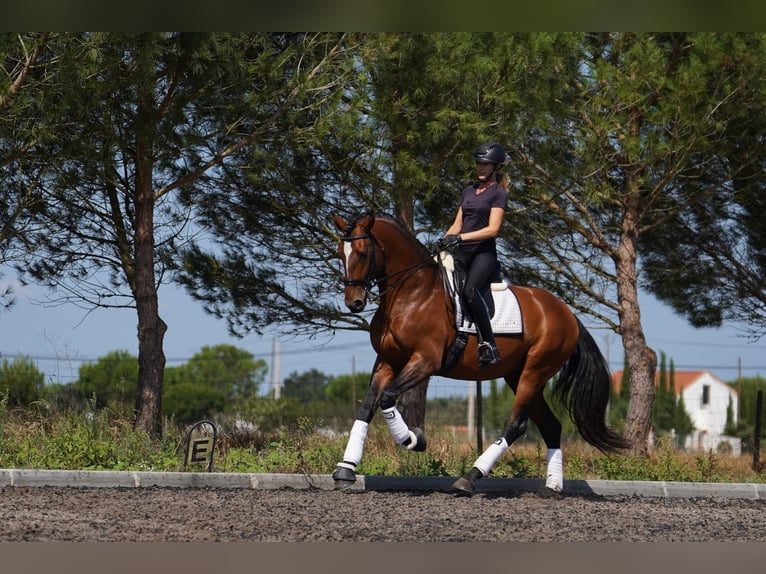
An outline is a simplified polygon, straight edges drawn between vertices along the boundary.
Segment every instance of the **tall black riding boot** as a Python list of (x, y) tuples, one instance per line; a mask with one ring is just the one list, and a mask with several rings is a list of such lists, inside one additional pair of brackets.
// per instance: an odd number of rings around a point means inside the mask
[(497, 363), (500, 357), (498, 349), (496, 345), (487, 308), (483, 298), (477, 292), (469, 303), (471, 314), (477, 331), (478, 345), (478, 362), (480, 367)]

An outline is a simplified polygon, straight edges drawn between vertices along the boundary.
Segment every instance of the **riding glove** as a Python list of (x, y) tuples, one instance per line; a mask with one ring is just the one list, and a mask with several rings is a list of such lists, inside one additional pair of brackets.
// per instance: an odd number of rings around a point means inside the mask
[(436, 244), (438, 249), (441, 250), (453, 251), (460, 243), (461, 239), (459, 234), (449, 234), (439, 239)]

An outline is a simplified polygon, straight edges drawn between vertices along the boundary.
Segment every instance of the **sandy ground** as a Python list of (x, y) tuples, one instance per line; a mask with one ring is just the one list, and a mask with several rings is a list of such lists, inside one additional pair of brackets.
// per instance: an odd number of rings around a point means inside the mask
[(545, 499), (532, 494), (499, 495), (486, 493), (466, 498), (443, 492), (351, 492), (283, 489), (278, 491), (234, 489), (100, 488), (9, 487), (0, 489), (0, 541), (113, 542), (227, 542), (239, 541), (302, 542), (713, 542), (766, 542), (766, 500), (611, 497), (565, 495), (558, 499)]

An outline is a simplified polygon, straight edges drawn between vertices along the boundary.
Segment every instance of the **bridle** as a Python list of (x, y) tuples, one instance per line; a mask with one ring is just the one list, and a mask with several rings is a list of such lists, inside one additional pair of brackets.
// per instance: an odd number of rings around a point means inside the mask
[(366, 252), (366, 256), (369, 260), (367, 273), (364, 279), (350, 279), (344, 276), (343, 281), (344, 286), (361, 286), (365, 288), (365, 297), (371, 297), (371, 292), (372, 288), (383, 283), (396, 276), (407, 273), (394, 283), (389, 285), (383, 290), (379, 292), (378, 296), (381, 297), (388, 291), (399, 285), (412, 275), (414, 272), (423, 267), (428, 263), (434, 263), (433, 258), (434, 254), (430, 253), (423, 259), (409, 266), (388, 275), (378, 278), (375, 277), (376, 266), (375, 253), (375, 246), (379, 247), (385, 263), (385, 249), (370, 230), (364, 233), (351, 235), (350, 233), (353, 229), (353, 225), (349, 227), (339, 240), (346, 242), (362, 239), (370, 239), (370, 245)]
[(367, 273), (364, 279), (350, 279), (344, 276), (343, 281), (344, 286), (364, 286), (366, 294), (377, 284), (384, 279), (378, 280), (374, 277), (376, 265), (375, 256), (375, 248), (376, 244), (380, 248), (382, 253), (384, 253), (383, 248), (371, 232), (361, 234), (351, 235), (345, 234), (340, 238), (342, 242), (349, 243), (355, 240), (366, 239), (370, 239), (370, 246), (365, 253), (369, 260)]

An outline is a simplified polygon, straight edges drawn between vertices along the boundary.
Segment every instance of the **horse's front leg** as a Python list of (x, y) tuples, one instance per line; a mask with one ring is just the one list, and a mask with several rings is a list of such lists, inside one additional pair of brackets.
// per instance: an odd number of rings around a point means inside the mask
[(410, 429), (404, 420), (396, 405), (396, 401), (400, 395), (414, 387), (427, 381), (434, 369), (433, 364), (422, 356), (417, 354), (412, 357), (402, 370), (393, 377), (393, 371), (389, 371), (392, 378), (390, 384), (381, 386), (379, 403), (383, 417), (395, 442), (408, 450), (420, 452), (425, 451), (427, 445), (424, 431), (419, 428)]
[(409, 429), (395, 403), (399, 395), (428, 378), (429, 373), (423, 374), (424, 366), (420, 360), (414, 358), (396, 377), (391, 366), (378, 360), (375, 367), (368, 392), (363, 403), (360, 407), (349, 438), (342, 462), (338, 463), (333, 474), (336, 490), (347, 488), (356, 481), (356, 468), (362, 457), (364, 444), (370, 422), (378, 405), (380, 406), (384, 419), (395, 442), (407, 449), (420, 452), (426, 450), (426, 439), (423, 430), (418, 428)]
[(416, 428), (410, 429), (404, 420), (396, 405), (396, 401), (400, 393), (387, 389), (381, 393), (380, 400), (381, 413), (395, 442), (406, 449), (421, 452), (426, 449), (426, 440), (424, 431), (420, 428)]
[(378, 395), (378, 387), (375, 383), (376, 375), (379, 369), (379, 365), (377, 362), (364, 400), (358, 409), (356, 419), (351, 429), (342, 461), (337, 464), (332, 476), (335, 482), (335, 489), (340, 490), (350, 487), (356, 480), (356, 468), (362, 458), (364, 446), (368, 431), (369, 424), (372, 419), (377, 407)]

